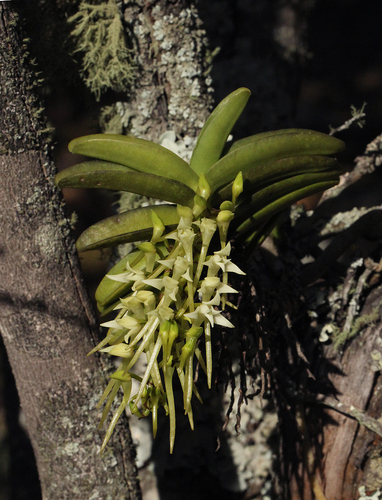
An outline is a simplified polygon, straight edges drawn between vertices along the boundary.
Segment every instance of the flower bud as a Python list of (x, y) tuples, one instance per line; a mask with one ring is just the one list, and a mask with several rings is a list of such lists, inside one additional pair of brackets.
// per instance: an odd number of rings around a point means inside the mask
[(232, 219), (233, 219), (234, 215), (232, 211), (230, 210), (221, 210), (218, 215), (217, 218), (217, 222), (218, 226), (221, 225), (229, 224)]
[(136, 246), (145, 253), (146, 263), (146, 270), (149, 274), (150, 273), (152, 272), (154, 267), (156, 255), (156, 249), (155, 245), (151, 242), (144, 242)]
[(199, 179), (198, 187), (197, 188), (196, 193), (207, 201), (210, 196), (211, 192), (211, 189), (204, 175), (205, 174), (200, 174)]
[(100, 350), (102, 352), (106, 352), (111, 355), (120, 357), (125, 358), (130, 358), (133, 356), (134, 350), (126, 344), (125, 343), (121, 343), (113, 346), (107, 347)]
[(182, 205), (177, 205), (177, 212), (179, 216), (180, 217), (186, 220), (191, 220), (192, 222), (193, 218), (192, 210), (190, 207), (180, 206)]
[(194, 198), (193, 215), (196, 219), (197, 218), (204, 212), (207, 207), (207, 203), (205, 199), (199, 195), (195, 195)]
[(170, 322), (170, 329), (168, 335), (168, 339), (167, 352), (169, 357), (171, 357), (171, 353), (172, 347), (174, 342), (178, 336), (179, 332), (179, 328), (177, 323), (173, 320), (171, 321)]
[(187, 342), (185, 344), (182, 348), (180, 359), (179, 358), (180, 369), (183, 370), (184, 365), (189, 356), (193, 355), (196, 347), (196, 343), (198, 338), (202, 335), (203, 331), (203, 327), (191, 327), (186, 333)]
[(227, 200), (223, 202), (222, 202), (220, 206), (220, 210), (222, 211), (226, 210), (229, 211), (233, 211), (233, 205), (231, 201)]
[(221, 210), (218, 215), (216, 220), (218, 225), (221, 244), (223, 246), (225, 245), (227, 238), (228, 231), (229, 225), (234, 216), (233, 212), (229, 210)]
[(236, 177), (233, 183), (232, 188), (232, 203), (234, 207), (236, 204), (237, 199), (239, 196), (243, 191), (243, 176), (241, 170)]
[(167, 347), (168, 339), (171, 325), (171, 321), (167, 320), (161, 324), (159, 332), (159, 336), (161, 337), (164, 348)]
[(155, 212), (153, 209), (151, 212), (151, 214), (153, 225), (153, 235), (151, 239), (151, 243), (156, 243), (161, 237), (165, 229), (165, 226), (163, 222), (160, 218)]

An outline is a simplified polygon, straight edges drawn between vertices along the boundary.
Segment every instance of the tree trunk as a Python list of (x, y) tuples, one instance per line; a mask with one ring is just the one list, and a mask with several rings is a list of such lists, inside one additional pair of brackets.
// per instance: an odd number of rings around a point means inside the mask
[(106, 369), (97, 356), (85, 357), (97, 338), (97, 328), (94, 314), (82, 281), (75, 250), (70, 234), (70, 225), (65, 217), (61, 200), (53, 185), (54, 167), (51, 158), (50, 138), (35, 95), (37, 77), (28, 67), (28, 54), (22, 40), (20, 20), (11, 2), (1, 2), (0, 7), (0, 33), (1, 55), (0, 76), (2, 84), (0, 96), (1, 154), (0, 213), (2, 233), (0, 279), (2, 312), (0, 319), (0, 328), (11, 364), (38, 466), (43, 498), (47, 500), (82, 499), (88, 498), (139, 499), (140, 493), (134, 463), (134, 452), (126, 420), (123, 419), (108, 451), (102, 458), (99, 454), (101, 437), (97, 431), (100, 414), (97, 403), (105, 385)]

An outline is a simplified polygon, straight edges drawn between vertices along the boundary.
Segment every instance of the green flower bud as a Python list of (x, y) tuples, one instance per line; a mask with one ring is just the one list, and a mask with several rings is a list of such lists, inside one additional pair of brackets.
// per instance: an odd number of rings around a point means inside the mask
[(204, 212), (207, 207), (207, 203), (203, 196), (197, 195), (195, 195), (194, 198), (193, 214), (195, 218), (197, 218)]
[(193, 215), (192, 210), (191, 208), (179, 205), (177, 205), (177, 210), (179, 217), (180, 217), (186, 220), (193, 220)]
[(217, 224), (222, 226), (228, 223), (229, 224), (233, 218), (234, 216), (233, 212), (230, 210), (221, 210), (218, 215), (216, 221), (217, 219)]
[(179, 362), (180, 364), (180, 369), (183, 370), (184, 365), (188, 358), (194, 354), (198, 338), (202, 335), (203, 331), (203, 327), (191, 327), (186, 333), (186, 338), (188, 339), (185, 345), (183, 346)]
[(173, 320), (171, 321), (170, 322), (170, 328), (168, 336), (168, 340), (167, 351), (169, 358), (172, 358), (171, 353), (172, 347), (174, 342), (178, 336), (179, 334), (179, 328), (177, 322)]
[(135, 402), (133, 399), (129, 402), (129, 406), (131, 414), (137, 416), (138, 418), (142, 418), (142, 415), (138, 408), (135, 406)]
[(163, 350), (167, 350), (168, 339), (171, 326), (171, 322), (170, 320), (166, 320), (161, 324), (159, 332), (159, 336), (160, 336), (162, 340)]
[(154, 267), (156, 256), (156, 249), (155, 245), (151, 242), (144, 242), (136, 246), (145, 253), (146, 263), (146, 270), (149, 274), (150, 273), (152, 272)]
[(220, 206), (220, 210), (223, 211), (233, 211), (234, 206), (233, 205), (231, 201), (225, 200), (227, 201), (222, 202)]
[(241, 170), (236, 177), (233, 183), (232, 188), (232, 203), (234, 207), (236, 204), (237, 199), (239, 196), (243, 191), (243, 176)]
[(165, 229), (165, 226), (159, 216), (152, 209), (151, 214), (153, 225), (153, 235), (151, 239), (151, 243), (156, 243), (161, 237)]
[(198, 187), (197, 188), (196, 193), (207, 201), (210, 196), (211, 192), (211, 190), (210, 186), (205, 177), (204, 174), (200, 174), (199, 179)]
[(221, 210), (216, 218), (219, 230), (220, 240), (222, 248), (226, 245), (227, 237), (229, 225), (234, 216), (233, 212), (230, 210)]

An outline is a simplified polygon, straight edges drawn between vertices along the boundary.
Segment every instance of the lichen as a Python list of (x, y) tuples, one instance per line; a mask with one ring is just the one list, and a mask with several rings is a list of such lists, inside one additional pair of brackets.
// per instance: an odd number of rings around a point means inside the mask
[[(100, 443), (100, 436), (95, 427), (100, 415), (100, 411), (97, 407), (101, 391), (102, 376), (84, 370), (82, 380), (77, 383), (59, 384), (52, 393), (44, 395), (41, 401), (41, 412), (38, 430), (39, 449), (41, 454), (40, 459), (50, 468), (52, 480), (58, 469), (62, 478), (70, 478), (66, 488), (62, 488), (62, 483), (51, 480), (45, 487), (47, 498), (59, 498), (66, 500), (75, 498), (88, 499), (96, 499), (124, 500), (128, 498), (138, 498), (134, 495), (129, 495), (125, 480), (120, 471), (116, 466), (120, 457), (117, 451), (109, 448), (103, 457), (99, 457)], [(78, 405), (78, 394), (83, 394), (83, 404)], [(95, 479), (95, 470), (102, 470), (101, 474)]]
[(76, 40), (77, 47), (75, 52), (83, 52), (82, 69), (85, 83), (95, 95), (98, 101), (102, 92), (111, 89), (117, 92), (125, 91), (134, 79), (135, 71), (132, 61), (132, 51), (127, 47), (125, 39), (125, 31), (121, 19), (119, 10), (115, 0), (110, 0), (106, 3), (100, 3), (94, 0), (88, 2), (82, 1), (76, 14), (67, 20), (75, 26), (70, 35)]
[(350, 329), (344, 330), (337, 329), (333, 329), (333, 333), (332, 337), (334, 348), (337, 350), (341, 348), (347, 342), (359, 334), (365, 327), (373, 325), (378, 321), (379, 317), (379, 309), (375, 308), (371, 314), (362, 315), (354, 320), (352, 324)]
[(320, 236), (329, 236), (333, 234), (338, 233), (350, 227), (358, 220), (363, 216), (368, 213), (378, 209), (382, 208), (381, 206), (374, 206), (370, 208), (364, 207), (355, 207), (351, 210), (346, 212), (339, 212), (334, 215), (325, 225), (320, 232)]

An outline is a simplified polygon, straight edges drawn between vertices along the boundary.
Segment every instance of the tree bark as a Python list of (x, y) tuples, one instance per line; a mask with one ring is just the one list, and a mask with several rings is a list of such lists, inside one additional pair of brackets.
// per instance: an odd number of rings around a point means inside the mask
[[(382, 427), (380, 418), (382, 407), (381, 391), (382, 347), (380, 256), (382, 233), (382, 215), (378, 181), (379, 175), (381, 135), (367, 147), (364, 156), (358, 158), (355, 169), (349, 174), (345, 174), (340, 185), (325, 194), (323, 202), (310, 217), (298, 217), (289, 233), (290, 240), (284, 258), (295, 259), (295, 283), (301, 280), (304, 288), (295, 291), (295, 295), (304, 297), (297, 310), (284, 302), (285, 308), (292, 318), (293, 330), (300, 342), (306, 358), (299, 357), (295, 346), (289, 353), (295, 364), (287, 366), (282, 359), (277, 366), (283, 373), (284, 380), (278, 385), (282, 434), (284, 445), (282, 452), (285, 474), (290, 482), (284, 491), (285, 496), (293, 500), (308, 500), (316, 498), (331, 500), (357, 500), (361, 491), (371, 496), (382, 489), (381, 460)], [(308, 254), (312, 262), (301, 266), (300, 259)], [(324, 496), (314, 496), (313, 489), (316, 483)], [(329, 243), (323, 251), (317, 247), (318, 243), (325, 240)], [(286, 406), (283, 396), (289, 400)]]
[(43, 498), (47, 500), (82, 499), (88, 498), (139, 499), (140, 493), (134, 463), (135, 454), (126, 420), (121, 423), (111, 445), (103, 457), (99, 455), (101, 435), (96, 431), (100, 416), (97, 403), (105, 385), (107, 369), (96, 356), (86, 357), (86, 353), (93, 347), (97, 336), (96, 320), (81, 278), (78, 260), (70, 234), (70, 225), (64, 214), (62, 201), (53, 185), (54, 167), (51, 157), (51, 143), (36, 95), (37, 77), (29, 67), (28, 54), (22, 39), (21, 22), (11, 2), (1, 2), (0, 7), (1, 82), (0, 99), (1, 157), (0, 212), (2, 236), (1, 251), (2, 264), (0, 270), (1, 305), (0, 328), (11, 364), (38, 466)]

